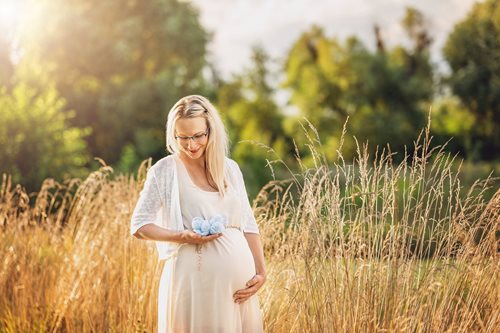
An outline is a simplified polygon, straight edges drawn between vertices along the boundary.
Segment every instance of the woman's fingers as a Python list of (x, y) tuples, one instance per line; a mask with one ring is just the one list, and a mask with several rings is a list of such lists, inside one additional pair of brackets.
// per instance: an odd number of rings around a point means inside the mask
[(256, 277), (255, 275), (254, 277), (251, 277), (253, 278), (249, 280), (246, 284), (247, 287), (250, 287), (254, 285), (259, 282), (257, 278)]
[(217, 233), (219, 234), (214, 234), (206, 236), (201, 236), (202, 241), (205, 243), (220, 237), (221, 235), (222, 237), (222, 233)]
[(254, 287), (250, 287), (250, 288), (243, 289), (236, 292), (235, 295), (236, 296), (248, 296), (254, 294), (257, 290), (258, 289)]
[(257, 273), (254, 277), (247, 282), (247, 288), (241, 289), (237, 291), (233, 294), (233, 298), (236, 303), (241, 303), (245, 301), (258, 291), (265, 281), (265, 277), (262, 276), (258, 274)]
[(186, 230), (184, 235), (185, 239), (185, 242), (193, 244), (202, 244), (213, 240), (218, 238), (222, 236), (222, 233), (214, 234), (206, 236), (199, 235), (199, 234), (189, 230)]
[(218, 238), (223, 235), (221, 234), (223, 233), (216, 233), (218, 234), (213, 234), (206, 237), (209, 238), (211, 240)]
[(235, 295), (233, 298), (236, 303), (241, 303), (245, 301), (255, 294), (257, 291), (257, 289), (252, 288), (246, 289), (244, 289), (249, 291), (243, 292), (236, 294)]
[(242, 303), (249, 299), (251, 297), (245, 297), (243, 298), (235, 299), (235, 303), (241, 304)]
[(233, 298), (236, 303), (240, 303), (244, 301), (255, 294), (257, 292), (258, 288), (254, 287), (249, 287), (251, 288), (242, 289), (237, 291), (233, 296)]

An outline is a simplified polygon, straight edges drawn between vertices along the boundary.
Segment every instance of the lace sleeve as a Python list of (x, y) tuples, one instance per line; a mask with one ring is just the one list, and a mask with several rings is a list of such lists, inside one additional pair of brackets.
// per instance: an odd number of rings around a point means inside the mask
[(138, 229), (147, 224), (154, 223), (158, 212), (162, 205), (158, 184), (155, 176), (154, 167), (151, 167), (147, 173), (146, 179), (131, 217), (130, 226), (131, 224), (130, 234), (134, 236)]

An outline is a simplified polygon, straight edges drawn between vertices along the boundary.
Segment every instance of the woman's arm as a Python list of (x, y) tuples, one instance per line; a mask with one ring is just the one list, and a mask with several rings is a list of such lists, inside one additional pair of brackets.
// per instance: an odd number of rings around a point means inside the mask
[(242, 209), (244, 228), (244, 235), (245, 237), (254, 259), (256, 274), (246, 284), (246, 288), (236, 291), (233, 296), (235, 303), (241, 303), (245, 301), (257, 292), (266, 281), (266, 271), (263, 251), (258, 226), (255, 219), (252, 208), (248, 199), (244, 178), (240, 168), (237, 163), (233, 161), (235, 170), (236, 172), (238, 185), (242, 199)]
[(210, 241), (219, 237), (223, 234), (222, 233), (209, 235), (207, 236), (202, 236), (190, 230), (176, 231), (169, 230), (152, 223), (149, 223), (139, 228), (134, 234), (134, 236), (140, 239), (173, 242), (180, 243), (201, 244)]
[(172, 242), (180, 243), (201, 244), (220, 237), (223, 233), (206, 236), (202, 236), (190, 230), (175, 231), (164, 228), (154, 223), (157, 214), (162, 205), (162, 201), (158, 184), (155, 175), (155, 166), (152, 166), (147, 173), (146, 179), (131, 217), (130, 226), (130, 234), (139, 239)]
[(153, 223), (148, 224), (144, 225), (137, 230), (134, 234), (135, 237), (139, 239), (160, 241), (177, 242), (181, 242), (181, 232), (169, 230), (165, 228), (159, 226)]
[(260, 235), (256, 233), (243, 233), (248, 243), (250, 249), (254, 258), (256, 274), (261, 275), (265, 278), (266, 276), (265, 260), (264, 259), (263, 248), (261, 242)]
[(234, 293), (233, 298), (236, 303), (241, 303), (245, 301), (256, 293), (262, 286), (265, 282), (267, 278), (262, 245), (261, 244), (260, 235), (256, 233), (243, 233), (246, 239), (251, 251), (254, 258), (256, 273), (246, 284), (246, 288), (238, 290)]

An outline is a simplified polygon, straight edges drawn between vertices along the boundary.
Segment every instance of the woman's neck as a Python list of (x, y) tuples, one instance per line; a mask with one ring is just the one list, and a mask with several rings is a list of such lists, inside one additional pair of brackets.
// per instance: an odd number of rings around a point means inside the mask
[(205, 156), (203, 155), (196, 159), (193, 159), (186, 154), (181, 151), (179, 154), (179, 158), (187, 165), (202, 169), (205, 169)]

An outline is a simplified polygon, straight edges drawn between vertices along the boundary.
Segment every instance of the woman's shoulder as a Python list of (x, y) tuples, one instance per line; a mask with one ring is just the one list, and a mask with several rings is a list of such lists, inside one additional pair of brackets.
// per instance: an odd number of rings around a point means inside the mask
[(227, 156), (225, 156), (226, 163), (230, 166), (233, 167), (239, 167), (237, 162), (231, 158)]
[(234, 160), (228, 157), (226, 157), (226, 161), (230, 174), (233, 175), (238, 179), (242, 177), (242, 172), (240, 167), (238, 163)]
[(175, 156), (171, 155), (167, 155), (151, 165), (150, 169), (156, 174), (164, 174), (164, 171), (171, 169), (175, 164), (174, 165), (175, 162), (173, 158)]
[(236, 172), (240, 171), (240, 168), (237, 162), (231, 158), (226, 156), (225, 158), (226, 162), (226, 163), (228, 167), (232, 172)]
[(165, 167), (169, 166), (173, 164), (174, 160), (173, 161), (174, 155), (172, 154), (170, 155), (168, 155), (162, 158), (155, 163), (154, 162), (154, 166), (159, 167)]

